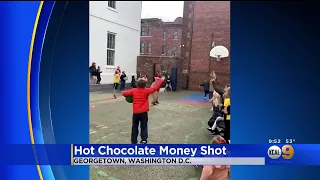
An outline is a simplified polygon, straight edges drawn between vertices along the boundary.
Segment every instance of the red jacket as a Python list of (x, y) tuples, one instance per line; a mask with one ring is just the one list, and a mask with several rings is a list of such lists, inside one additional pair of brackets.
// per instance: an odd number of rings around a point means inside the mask
[(161, 78), (161, 76), (158, 72), (155, 76), (156, 77)]
[(122, 92), (123, 96), (132, 96), (133, 98), (133, 113), (135, 114), (147, 112), (149, 111), (149, 101), (148, 99), (149, 95), (158, 90), (159, 90), (164, 80), (163, 79), (159, 79), (155, 85), (151, 88), (134, 88), (130, 90), (124, 91)]

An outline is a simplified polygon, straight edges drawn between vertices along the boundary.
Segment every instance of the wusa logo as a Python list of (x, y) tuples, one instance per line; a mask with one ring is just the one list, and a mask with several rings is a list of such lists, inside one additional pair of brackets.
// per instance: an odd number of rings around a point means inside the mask
[(271, 159), (275, 159), (273, 160), (280, 158), (282, 155), (282, 158), (287, 160), (292, 159), (292, 158), (294, 155), (294, 148), (290, 145), (285, 145), (281, 147), (283, 148), (281, 148), (278, 146), (275, 145), (271, 146), (268, 150), (268, 155)]

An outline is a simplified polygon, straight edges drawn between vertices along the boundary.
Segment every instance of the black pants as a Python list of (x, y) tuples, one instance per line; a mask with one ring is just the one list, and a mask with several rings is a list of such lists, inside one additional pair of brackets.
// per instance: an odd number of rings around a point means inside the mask
[(210, 99), (210, 94), (209, 93), (211, 92), (207, 91), (204, 91), (204, 97), (206, 98), (208, 94)]
[(141, 134), (141, 141), (143, 141), (147, 142), (148, 136), (148, 114), (146, 111), (145, 113), (133, 114), (132, 121), (132, 126), (131, 139), (131, 143), (133, 144), (137, 144), (137, 139), (139, 132), (139, 124), (140, 122), (140, 127), (141, 131), (140, 136)]
[(224, 139), (225, 139), (227, 143), (229, 143), (230, 137), (230, 120), (224, 120), (225, 126)]
[(213, 91), (209, 91), (209, 99), (212, 99), (213, 95)]
[(97, 78), (97, 83), (100, 83), (101, 81), (101, 73), (98, 73), (96, 74)]
[(125, 89), (125, 81), (121, 81), (120, 88), (121, 91)]

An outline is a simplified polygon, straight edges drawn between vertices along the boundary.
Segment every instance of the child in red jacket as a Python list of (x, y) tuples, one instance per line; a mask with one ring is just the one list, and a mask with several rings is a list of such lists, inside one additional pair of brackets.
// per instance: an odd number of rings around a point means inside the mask
[(149, 101), (148, 99), (149, 95), (153, 93), (159, 89), (164, 80), (163, 79), (159, 79), (155, 85), (151, 88), (146, 88), (146, 83), (147, 83), (146, 79), (140, 78), (142, 79), (138, 79), (137, 84), (137, 88), (134, 88), (130, 90), (124, 91), (122, 92), (123, 96), (127, 97), (128, 96), (132, 96), (133, 98), (133, 113), (132, 122), (131, 143), (133, 144), (137, 144), (137, 139), (139, 131), (138, 128), (139, 128), (139, 124), (140, 122), (141, 136), (141, 141), (142, 145), (147, 143), (148, 133), (148, 117), (149, 105)]

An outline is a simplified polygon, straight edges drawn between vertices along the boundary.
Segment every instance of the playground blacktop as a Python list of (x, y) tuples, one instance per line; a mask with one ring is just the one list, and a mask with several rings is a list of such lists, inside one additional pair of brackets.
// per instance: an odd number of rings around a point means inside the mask
[[(183, 91), (179, 92), (164, 92), (160, 93), (160, 104), (156, 106), (151, 106), (149, 114), (149, 136), (148, 143), (155, 144), (174, 144), (181, 143), (190, 144), (209, 143), (212, 137), (206, 130), (208, 120), (212, 114), (208, 101), (203, 99), (203, 94), (198, 92)], [(126, 144), (130, 143), (132, 109), (131, 104), (127, 103), (121, 95), (116, 99), (114, 99), (112, 93), (106, 90), (93, 90), (90, 94), (90, 137), (91, 143), (108, 144)], [(194, 180), (199, 179), (201, 171), (198, 168), (191, 166), (104, 166), (95, 166), (90, 169), (91, 180), (107, 179), (112, 180)]]

